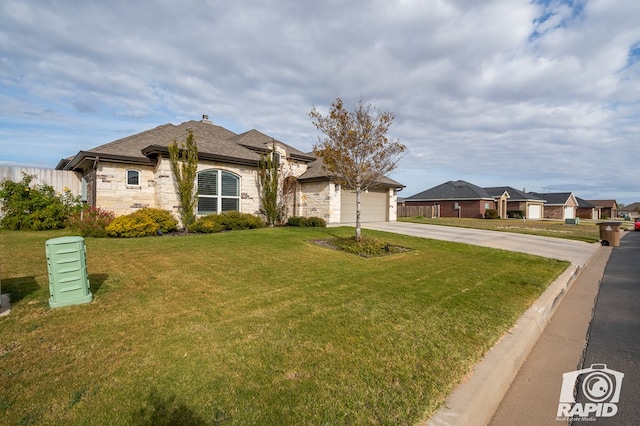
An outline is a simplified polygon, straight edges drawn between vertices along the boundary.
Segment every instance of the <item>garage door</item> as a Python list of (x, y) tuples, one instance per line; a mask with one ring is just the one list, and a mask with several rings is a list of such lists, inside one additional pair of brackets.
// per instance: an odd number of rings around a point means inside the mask
[(575, 209), (572, 207), (565, 207), (565, 218), (575, 218)]
[(542, 206), (540, 205), (529, 205), (528, 207), (527, 218), (532, 219), (541, 219), (542, 217)]
[[(387, 221), (388, 200), (387, 191), (370, 191), (367, 193), (361, 192), (361, 222)], [(351, 223), (356, 221), (356, 197), (355, 192), (341, 190), (341, 223)]]

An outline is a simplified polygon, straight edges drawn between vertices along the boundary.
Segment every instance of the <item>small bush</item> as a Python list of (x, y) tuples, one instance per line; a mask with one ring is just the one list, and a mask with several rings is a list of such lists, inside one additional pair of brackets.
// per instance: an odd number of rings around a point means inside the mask
[(286, 223), (290, 226), (309, 227), (326, 227), (326, 221), (322, 218), (318, 217), (314, 217), (304, 218), (306, 217), (293, 216), (288, 219)]
[(259, 217), (246, 213), (241, 213), (237, 211), (229, 211), (218, 214), (218, 221), (223, 225), (226, 230), (233, 230), (252, 229), (261, 228), (265, 226), (264, 222)]
[(508, 218), (519, 219), (523, 219), (525, 216), (525, 212), (520, 210), (515, 210), (513, 211), (507, 211), (507, 214)]
[(149, 216), (136, 212), (131, 214), (117, 217), (105, 228), (109, 236), (114, 237), (133, 238), (157, 235), (160, 228), (160, 225), (153, 221)]
[(225, 230), (224, 226), (218, 222), (216, 213), (210, 215), (204, 216), (199, 218), (188, 227), (188, 231), (194, 233), (214, 233), (221, 232)]
[(259, 217), (246, 213), (241, 213), (237, 211), (229, 211), (218, 214), (214, 214), (198, 218), (189, 228), (189, 232), (210, 233), (234, 230), (253, 229), (261, 228), (265, 226), (264, 222)]
[(499, 217), (498, 211), (494, 209), (487, 209), (485, 213), (485, 218), (488, 219), (498, 219)]
[(146, 215), (152, 220), (159, 225), (159, 232), (166, 233), (176, 231), (178, 228), (178, 222), (176, 218), (167, 210), (155, 208), (147, 208), (142, 209), (134, 214), (141, 214)]
[(71, 214), (67, 221), (67, 226), (71, 229), (77, 232), (80, 236), (87, 237), (107, 237), (108, 235), (106, 227), (114, 220), (115, 216), (113, 212), (98, 208), (86, 207), (82, 211)]
[(326, 227), (326, 222), (323, 218), (317, 217), (308, 217), (306, 221), (306, 226), (311, 227)]
[(306, 218), (299, 216), (293, 216), (288, 218), (287, 223), (290, 226), (305, 226), (306, 220)]

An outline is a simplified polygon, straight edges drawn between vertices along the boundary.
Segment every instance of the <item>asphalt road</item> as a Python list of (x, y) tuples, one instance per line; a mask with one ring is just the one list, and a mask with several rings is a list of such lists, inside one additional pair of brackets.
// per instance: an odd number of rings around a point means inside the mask
[[(621, 382), (616, 383), (615, 375), (608, 373), (604, 376), (598, 371), (585, 371), (580, 377), (586, 385), (586, 392), (580, 384), (577, 402), (585, 403), (610, 402), (616, 388), (620, 391), (616, 414), (610, 417), (594, 416), (597, 421), (588, 424), (617, 425), (640, 425), (640, 232), (629, 232), (620, 242), (620, 246), (614, 248), (607, 264), (600, 288), (588, 337), (583, 365), (583, 369), (590, 369), (593, 364), (605, 364), (607, 369), (625, 374)], [(572, 424), (584, 424), (581, 420)], [(591, 380), (586, 379), (595, 372)]]

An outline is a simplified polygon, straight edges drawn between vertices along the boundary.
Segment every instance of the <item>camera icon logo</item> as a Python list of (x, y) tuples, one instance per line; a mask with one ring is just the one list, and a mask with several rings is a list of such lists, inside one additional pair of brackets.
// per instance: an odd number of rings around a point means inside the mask
[[(563, 373), (563, 381), (560, 396), (557, 416), (565, 418), (578, 417), (586, 418), (592, 415), (596, 417), (611, 417), (617, 413), (617, 406), (620, 396), (622, 381), (625, 374), (607, 368), (606, 364), (592, 364), (589, 368)], [(584, 403), (576, 403), (576, 395), (578, 391), (590, 402)]]

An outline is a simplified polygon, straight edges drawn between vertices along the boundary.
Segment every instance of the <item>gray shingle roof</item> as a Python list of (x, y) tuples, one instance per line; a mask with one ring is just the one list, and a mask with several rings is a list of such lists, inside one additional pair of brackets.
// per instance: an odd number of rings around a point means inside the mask
[[(313, 163), (308, 164), (306, 172), (301, 175), (298, 179), (300, 181), (323, 180), (330, 178), (334, 178), (335, 176), (325, 169), (322, 159), (318, 158)], [(385, 176), (381, 176), (376, 180), (377, 186), (397, 188), (403, 188), (404, 185), (392, 179)], [(305, 155), (311, 155), (310, 153)]]
[(456, 181), (449, 181), (409, 197), (405, 200), (418, 201), (441, 200), (465, 200), (494, 199), (487, 190), (470, 183), (462, 180)]
[(563, 205), (567, 203), (572, 194), (571, 192), (557, 193), (540, 193), (532, 192), (532, 194), (542, 199), (546, 200), (548, 205)]
[(521, 191), (509, 186), (503, 186), (501, 187), (490, 187), (484, 188), (490, 195), (495, 197), (502, 195), (506, 191), (510, 195), (509, 201), (545, 201), (531, 193), (527, 193), (523, 191)]
[(229, 137), (228, 139), (244, 147), (263, 152), (267, 152), (271, 150), (272, 143), (275, 143), (285, 148), (289, 156), (300, 159), (304, 159), (307, 161), (312, 161), (316, 158), (312, 155), (309, 155), (295, 148), (269, 136), (257, 130), (253, 129), (241, 134)]
[[(251, 164), (256, 163), (261, 159), (260, 152), (267, 152), (273, 139), (255, 130), (251, 130), (240, 135), (206, 121), (189, 121), (177, 125), (167, 124), (99, 146), (87, 151), (81, 151), (73, 157), (62, 161), (58, 164), (57, 168), (75, 169), (81, 167), (84, 162), (91, 158), (141, 164), (150, 164), (152, 155), (166, 154), (168, 146), (176, 140), (179, 144), (185, 141), (189, 130), (193, 132), (198, 147), (199, 155), (202, 159), (236, 162), (240, 164)], [(312, 161), (313, 158), (290, 146), (278, 141), (287, 150), (288, 155), (303, 161)]]
[(576, 198), (576, 199), (578, 203), (578, 207), (583, 208), (592, 208), (597, 207), (588, 201), (577, 197)]

